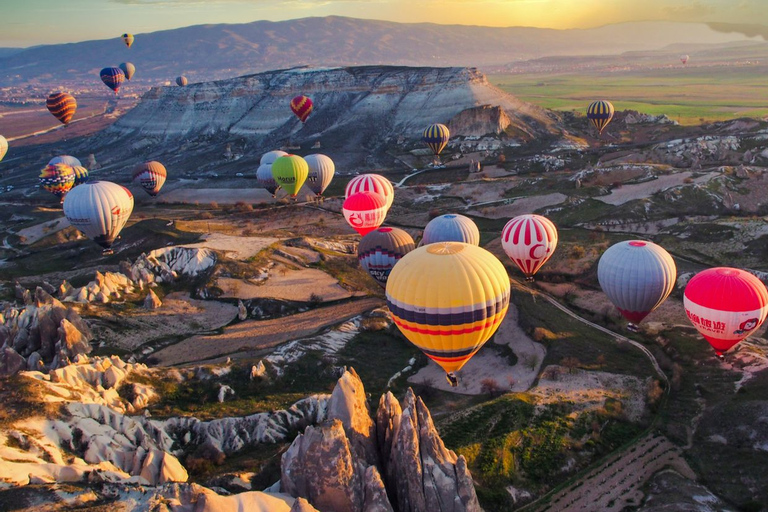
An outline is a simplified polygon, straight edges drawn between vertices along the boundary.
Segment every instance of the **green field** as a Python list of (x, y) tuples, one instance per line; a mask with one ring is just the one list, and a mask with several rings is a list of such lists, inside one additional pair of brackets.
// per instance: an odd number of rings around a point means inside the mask
[(718, 67), (696, 67), (625, 72), (605, 73), (594, 75), (580, 73), (493, 75), (488, 77), (490, 83), (523, 100), (554, 110), (583, 112), (591, 101), (598, 99), (609, 99), (618, 110), (630, 109), (655, 115), (664, 114), (684, 125), (692, 125), (707, 121), (727, 120), (742, 117), (758, 117), (768, 116), (768, 88), (764, 80), (766, 70), (762, 67), (740, 67), (728, 68)]

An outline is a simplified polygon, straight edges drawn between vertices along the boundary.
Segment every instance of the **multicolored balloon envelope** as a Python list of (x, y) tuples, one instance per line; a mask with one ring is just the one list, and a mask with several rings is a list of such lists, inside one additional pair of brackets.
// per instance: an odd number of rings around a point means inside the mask
[(276, 183), (286, 191), (291, 197), (295, 198), (307, 178), (309, 170), (307, 163), (302, 157), (295, 155), (288, 155), (278, 157), (271, 166), (272, 175)]
[(133, 181), (138, 181), (141, 186), (150, 196), (154, 197), (158, 194), (165, 182), (167, 177), (167, 172), (165, 167), (160, 163), (156, 161), (152, 161), (139, 165), (133, 172)]
[(629, 320), (631, 329), (666, 300), (673, 289), (676, 281), (676, 265), (670, 254), (660, 246), (648, 241), (633, 240), (620, 242), (610, 247), (601, 257), (598, 264), (598, 281), (603, 291), (624, 317)]
[(322, 154), (311, 154), (304, 157), (309, 169), (307, 180), (307, 185), (317, 196), (321, 196), (332, 180), (335, 173), (335, 165), (331, 158)]
[(68, 155), (61, 155), (53, 158), (48, 162), (48, 166), (62, 163), (68, 165), (72, 167), (77, 167), (82, 166), (81, 161), (75, 157)]
[(496, 331), (507, 313), (510, 297), (510, 282), (504, 266), (493, 254), (477, 246), (456, 242), (441, 242), (420, 247), (404, 256), (391, 271), (386, 285), (386, 299), (394, 321), (404, 336), (444, 369), (451, 384), (455, 386), (458, 382), (455, 375)]
[(350, 180), (345, 189), (345, 198), (351, 197), (350, 195), (361, 192), (371, 192), (379, 194), (384, 198), (387, 210), (390, 208), (394, 200), (394, 189), (391, 182), (383, 176), (375, 174), (362, 174)]
[(58, 163), (53, 165), (49, 165), (42, 169), (39, 178), (42, 188), (51, 193), (63, 201), (64, 196), (72, 189), (75, 181), (75, 173), (71, 166), (62, 163)]
[(175, 79), (177, 86), (183, 87), (187, 85), (188, 83), (188, 79), (184, 76), (180, 76)]
[(534, 214), (525, 214), (513, 218), (503, 227), (501, 241), (503, 250), (520, 269), (528, 280), (532, 280), (532, 276), (551, 258), (557, 246), (558, 240), (558, 234), (555, 226), (548, 218)]
[(590, 104), (587, 110), (587, 117), (592, 123), (598, 131), (600, 135), (610, 122), (614, 115), (614, 106), (609, 101), (601, 100), (600, 101), (596, 101)]
[(684, 306), (689, 319), (697, 330), (711, 345), (719, 357), (725, 352), (757, 330), (765, 320), (768, 313), (768, 292), (764, 284), (755, 276), (743, 270), (725, 267), (716, 267), (699, 272), (688, 283), (684, 292)]
[(72, 168), (74, 172), (75, 176), (73, 187), (83, 184), (88, 182), (89, 178), (89, 173), (88, 169), (82, 166), (73, 166)]
[(119, 67), (105, 67), (100, 72), (100, 77), (103, 83), (117, 94), (121, 85), (125, 79), (125, 75)]
[(134, 198), (128, 189), (114, 183), (105, 181), (91, 181), (73, 189), (64, 200), (63, 210), (70, 224), (100, 245), (108, 252), (132, 213), (134, 202)]
[(50, 94), (46, 102), (47, 109), (63, 124), (68, 124), (76, 112), (77, 106), (75, 98), (70, 94), (62, 92), (59, 92)]
[(425, 227), (421, 243), (421, 245), (425, 245), (440, 242), (446, 242), (450, 241), (466, 243), (478, 246), (480, 245), (480, 234), (477, 225), (468, 217), (458, 214), (445, 214), (432, 219)]
[(129, 49), (131, 47), (135, 39), (133, 35), (128, 33), (125, 33), (121, 36), (123, 41)]
[(436, 123), (431, 125), (424, 130), (422, 141), (433, 151), (434, 155), (438, 156), (448, 143), (450, 135), (449, 129), (443, 124)]
[(299, 118), (302, 123), (306, 122), (308, 117), (311, 113), (313, 109), (313, 104), (312, 100), (308, 96), (300, 95), (293, 98), (290, 103), (290, 107), (293, 113)]
[(343, 214), (348, 224), (362, 236), (366, 235), (380, 226), (386, 217), (387, 212), (386, 205), (383, 198), (378, 194), (371, 192), (359, 192), (348, 197), (343, 204)]
[(118, 66), (123, 72), (127, 80), (131, 80), (135, 73), (136, 68), (132, 63), (128, 62), (124, 62)]
[(386, 287), (389, 274), (399, 260), (408, 253), (415, 249), (415, 245), (411, 236), (405, 231), (399, 228), (381, 227), (365, 235), (358, 245), (358, 258), (361, 265), (382, 287)]
[(6, 138), (1, 135), (0, 136), (0, 161), (3, 161), (2, 160), (7, 153), (9, 147)]

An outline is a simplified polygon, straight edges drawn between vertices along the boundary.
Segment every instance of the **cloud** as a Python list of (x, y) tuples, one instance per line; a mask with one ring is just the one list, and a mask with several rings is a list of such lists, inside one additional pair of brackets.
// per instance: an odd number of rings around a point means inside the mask
[(669, 17), (673, 19), (683, 21), (698, 20), (704, 18), (710, 17), (717, 11), (711, 5), (696, 1), (692, 3), (683, 5), (667, 6), (663, 8), (663, 12)]

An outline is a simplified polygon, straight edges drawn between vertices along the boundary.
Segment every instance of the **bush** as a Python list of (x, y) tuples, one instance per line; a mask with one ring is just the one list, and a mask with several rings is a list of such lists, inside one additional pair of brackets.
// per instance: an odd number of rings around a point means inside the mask
[(491, 378), (486, 378), (481, 381), (481, 392), (489, 395), (493, 398), (502, 394), (501, 386), (499, 384), (495, 379)]
[(571, 248), (569, 255), (570, 258), (575, 260), (584, 258), (585, 254), (586, 256), (586, 251), (583, 246), (578, 245), (576, 245)]
[(246, 203), (242, 201), (239, 201), (235, 203), (235, 210), (238, 212), (243, 213), (252, 212), (254, 207), (250, 204)]

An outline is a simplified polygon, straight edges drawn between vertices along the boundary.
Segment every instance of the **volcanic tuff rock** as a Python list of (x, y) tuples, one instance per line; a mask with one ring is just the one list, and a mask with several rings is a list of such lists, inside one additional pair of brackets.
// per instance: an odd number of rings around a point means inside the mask
[[(420, 68), (367, 66), (329, 69), (301, 68), (263, 73), (220, 81), (195, 84), (185, 87), (155, 87), (144, 95), (140, 104), (112, 125), (109, 132), (134, 136), (154, 136), (168, 139), (222, 133), (259, 138), (262, 146), (277, 146), (290, 138), (294, 143), (321, 137), (326, 141), (334, 136), (358, 137), (362, 145), (391, 135), (419, 139), (424, 128), (434, 122), (446, 123), (465, 110), (487, 105), (500, 109), (482, 109), (471, 114), (476, 118), (486, 112), (490, 132), (498, 133), (498, 126), (508, 122), (524, 138), (557, 133), (555, 120), (542, 109), (522, 101), (489, 84), (485, 75), (473, 68)], [(312, 97), (315, 107), (306, 124), (301, 125), (288, 108), (289, 100), (300, 93)], [(476, 119), (466, 134), (474, 135), (484, 123)], [(454, 135), (463, 135), (463, 124), (458, 123)]]

